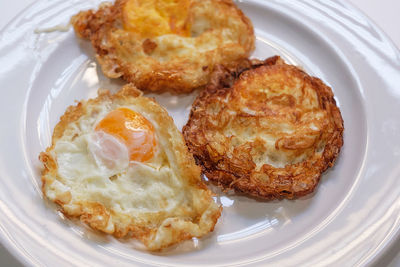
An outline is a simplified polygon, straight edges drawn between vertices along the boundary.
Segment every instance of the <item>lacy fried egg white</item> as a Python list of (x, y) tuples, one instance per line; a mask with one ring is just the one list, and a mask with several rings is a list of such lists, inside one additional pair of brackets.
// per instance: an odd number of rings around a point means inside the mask
[(108, 77), (113, 78), (121, 77), (127, 81), (132, 82), (141, 90), (158, 91), (172, 91), (176, 93), (189, 92), (206, 85), (216, 64), (222, 64), (233, 67), (237, 61), (248, 57), (254, 48), (254, 31), (251, 22), (238, 8), (231, 0), (117, 0), (114, 4), (106, 3), (101, 5), (97, 11), (90, 10), (81, 12), (73, 17), (71, 21), (78, 36), (90, 40), (96, 52), (96, 56), (104, 74)]
[(231, 189), (265, 199), (295, 198), (311, 193), (316, 187), (323, 172), (333, 165), (343, 144), (343, 122), (340, 111), (337, 106), (331, 89), (319, 79), (308, 75), (299, 68), (286, 64), (278, 56), (262, 61), (245, 61), (235, 70), (220, 68), (215, 72), (211, 83), (198, 97), (193, 104), (189, 120), (183, 131), (188, 146), (209, 179), (216, 182), (224, 188)]
[(78, 217), (82, 221), (97, 230), (119, 237), (130, 235), (142, 241), (149, 250), (158, 250), (186, 239), (202, 236), (213, 230), (222, 209), (213, 201), (212, 194), (200, 179), (200, 169), (196, 165), (172, 119), (165, 110), (152, 100), (144, 97), (132, 85), (128, 85), (115, 95), (111, 95), (107, 92), (100, 94), (97, 98), (81, 102), (77, 105), (69, 107), (55, 128), (51, 146), (39, 156), (44, 165), (42, 177), (42, 190), (46, 197), (60, 206), (64, 214), (69, 217)]

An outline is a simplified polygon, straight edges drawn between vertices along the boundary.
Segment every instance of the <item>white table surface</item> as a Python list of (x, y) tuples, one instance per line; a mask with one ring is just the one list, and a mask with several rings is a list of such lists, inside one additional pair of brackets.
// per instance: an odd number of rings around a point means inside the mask
[[(370, 17), (369, 18), (373, 21), (393, 40), (396, 45), (400, 48), (400, 0), (349, 0), (353, 5), (357, 7)], [(36, 0), (24, 0), (12, 1), (2, 0), (0, 12), (0, 29), (4, 27), (10, 20), (26, 7)], [(377, 264), (377, 266), (388, 266), (392, 267), (396, 266), (400, 266), (400, 239), (389, 249)], [(0, 243), (0, 266), (18, 267), (22, 266)]]

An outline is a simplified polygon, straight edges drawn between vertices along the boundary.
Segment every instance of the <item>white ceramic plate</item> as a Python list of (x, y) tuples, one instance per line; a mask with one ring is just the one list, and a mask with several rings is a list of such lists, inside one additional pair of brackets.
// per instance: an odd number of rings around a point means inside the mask
[[(186, 242), (165, 253), (149, 253), (135, 249), (134, 242), (124, 242), (98, 234), (77, 223), (65, 219), (42, 197), (38, 156), (50, 143), (52, 130), (65, 109), (77, 100), (95, 97), (99, 87), (115, 90), (124, 83), (105, 79), (95, 61), (90, 43), (75, 39), (73, 31), (36, 34), (34, 30), (68, 23), (70, 16), (80, 10), (95, 7), (100, 1), (96, 0), (86, 1), (40, 0), (28, 8), (0, 33), (0, 82), (1, 86), (0, 109), (0, 179), (0, 229), (2, 242), (19, 260), (28, 265), (47, 266), (70, 265), (110, 266), (155, 265), (169, 266), (206, 265), (214, 266), (271, 264), (275, 266), (296, 265), (322, 265), (351, 266), (372, 263), (397, 237), (400, 224), (400, 54), (388, 39), (363, 15), (343, 1), (272, 0), (268, 1), (249, 0), (237, 3), (252, 20), (256, 30), (257, 40), (254, 57), (262, 58), (278, 54), (291, 63), (299, 65), (311, 74), (320, 77), (333, 88), (345, 122), (345, 143), (335, 167), (325, 173), (315, 194), (299, 200), (264, 202), (240, 196), (220, 194), (217, 200), (224, 205), (223, 214), (214, 232), (205, 238)], [(179, 128), (185, 124), (194, 95), (180, 96), (152, 95), (169, 110)]]

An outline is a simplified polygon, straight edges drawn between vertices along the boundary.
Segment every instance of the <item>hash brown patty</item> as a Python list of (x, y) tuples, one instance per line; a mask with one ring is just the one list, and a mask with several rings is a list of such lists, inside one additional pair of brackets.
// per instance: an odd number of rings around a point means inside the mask
[(190, 151), (194, 154), (197, 163), (202, 166), (203, 172), (209, 179), (225, 189), (231, 189), (257, 197), (267, 199), (297, 198), (313, 192), (317, 185), (323, 172), (328, 168), (333, 166), (343, 144), (343, 120), (339, 109), (336, 104), (332, 90), (319, 79), (308, 75), (297, 67), (286, 64), (280, 57), (276, 56), (263, 61), (253, 60), (246, 60), (235, 69), (230, 69), (220, 66), (214, 72), (210, 83), (194, 102), (188, 123), (183, 127), (183, 133)]

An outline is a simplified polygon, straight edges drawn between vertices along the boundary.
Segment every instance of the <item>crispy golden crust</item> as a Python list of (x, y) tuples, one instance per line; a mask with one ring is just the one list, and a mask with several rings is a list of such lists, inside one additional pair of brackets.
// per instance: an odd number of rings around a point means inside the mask
[[(78, 218), (83, 222), (95, 229), (113, 235), (118, 238), (129, 235), (142, 241), (149, 250), (159, 250), (193, 237), (200, 237), (212, 231), (221, 213), (221, 208), (212, 199), (213, 194), (200, 179), (200, 168), (196, 165), (192, 155), (188, 151), (182, 135), (177, 129), (172, 119), (164, 109), (151, 99), (143, 97), (141, 92), (131, 85), (127, 85), (116, 94), (112, 95), (107, 91), (100, 93), (97, 98), (79, 102), (77, 105), (69, 107), (56, 126), (52, 138), (52, 145), (44, 152), (40, 153), (39, 159), (45, 165), (42, 174), (42, 191), (45, 196), (59, 205), (63, 213), (70, 218)], [(151, 213), (147, 212), (139, 213), (137, 218), (109, 207), (99, 201), (85, 200), (83, 196), (77, 197), (72, 190), (58, 190), (54, 184), (59, 183), (65, 183), (65, 178), (60, 178), (59, 168), (57, 160), (56, 145), (59, 140), (74, 140), (77, 136), (70, 136), (71, 124), (77, 124), (84, 115), (97, 113), (96, 107), (107, 105), (108, 103), (139, 106), (153, 116), (159, 134), (165, 140), (158, 140), (168, 152), (168, 160), (175, 174), (182, 179), (185, 188), (193, 199), (191, 205), (191, 211), (186, 207), (178, 207), (178, 213), (172, 216), (166, 211)]]
[(244, 61), (237, 69), (229, 70), (223, 67), (217, 68), (210, 83), (194, 102), (188, 123), (182, 130), (190, 151), (194, 154), (197, 163), (201, 165), (206, 177), (227, 189), (232, 188), (239, 192), (266, 199), (296, 198), (313, 192), (319, 181), (322, 173), (329, 167), (333, 166), (343, 144), (343, 122), (340, 111), (337, 106), (331, 89), (319, 79), (308, 75), (297, 67), (285, 64), (279, 57), (275, 56), (264, 61)]
[(254, 48), (254, 32), (251, 22), (237, 7), (231, 0), (192, 0), (189, 11), (189, 17), (192, 27), (191, 37), (183, 37), (176, 35), (165, 35), (150, 39), (141, 37), (136, 34), (122, 29), (122, 9), (127, 0), (117, 0), (114, 5), (104, 4), (96, 11), (91, 10), (81, 12), (73, 17), (71, 21), (78, 36), (82, 38), (90, 39), (96, 52), (96, 57), (105, 75), (111, 78), (121, 77), (127, 81), (134, 83), (140, 90), (157, 91), (170, 91), (176, 93), (190, 92), (207, 84), (215, 65), (222, 64), (232, 67), (240, 60), (248, 57)]

